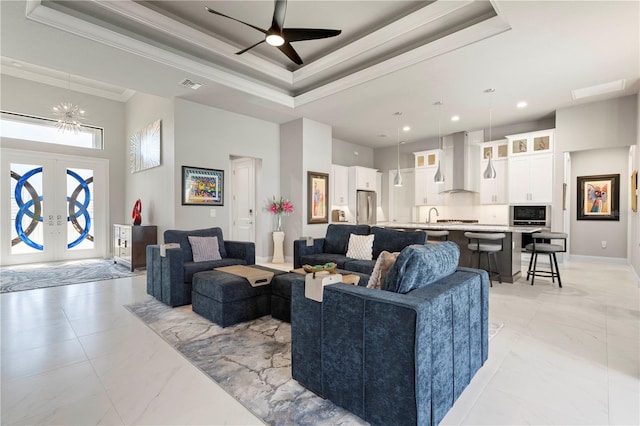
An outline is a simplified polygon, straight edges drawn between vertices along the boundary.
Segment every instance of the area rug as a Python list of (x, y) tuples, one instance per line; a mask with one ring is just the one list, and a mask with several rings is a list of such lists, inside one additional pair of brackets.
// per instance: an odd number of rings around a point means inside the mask
[[(255, 415), (270, 425), (367, 425), (365, 421), (304, 388), (291, 378), (291, 325), (266, 315), (256, 320), (222, 328), (193, 312), (190, 305), (174, 308), (169, 307), (153, 299), (144, 302), (125, 306), (129, 310), (197, 367), (211, 378)], [(502, 325), (489, 325), (490, 339), (501, 329)]]
[(127, 277), (143, 274), (144, 270), (131, 272), (126, 266), (115, 264), (112, 260), (98, 259), (84, 260), (11, 266), (0, 268), (0, 293), (12, 292), (59, 286)]

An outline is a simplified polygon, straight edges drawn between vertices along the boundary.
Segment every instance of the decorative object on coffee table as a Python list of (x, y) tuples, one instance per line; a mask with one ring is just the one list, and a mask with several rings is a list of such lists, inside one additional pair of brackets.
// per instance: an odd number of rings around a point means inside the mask
[(335, 273), (336, 267), (337, 269), (337, 264), (332, 262), (330, 262), (323, 265), (313, 265), (315, 266), (307, 265), (303, 265), (303, 268), (305, 272), (310, 273), (314, 273), (318, 272), (325, 271), (329, 272), (330, 274)]

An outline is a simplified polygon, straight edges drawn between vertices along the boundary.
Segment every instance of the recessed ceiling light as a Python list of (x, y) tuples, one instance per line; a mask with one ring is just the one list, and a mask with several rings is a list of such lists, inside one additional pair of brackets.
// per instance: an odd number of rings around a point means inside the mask
[(519, 102), (518, 102), (516, 106), (518, 107), (516, 108), (521, 108), (519, 109), (526, 108), (528, 105), (529, 104), (525, 101), (521, 101)]
[(411, 130), (411, 127), (407, 125), (403, 127), (403, 131), (407, 132)]
[(22, 66), (22, 64), (20, 62), (14, 61), (11, 63), (14, 67), (21, 68)]
[(625, 78), (620, 80), (614, 81), (584, 88), (571, 90), (573, 100), (577, 100), (580, 99), (604, 94), (624, 90), (626, 83)]
[(451, 121), (458, 121), (460, 120), (460, 116), (456, 115), (455, 115), (451, 117)]

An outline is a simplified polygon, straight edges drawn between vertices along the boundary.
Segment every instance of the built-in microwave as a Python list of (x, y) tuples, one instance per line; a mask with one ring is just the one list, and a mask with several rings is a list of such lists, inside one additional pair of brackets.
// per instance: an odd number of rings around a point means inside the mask
[(545, 205), (513, 205), (510, 209), (510, 226), (538, 226), (544, 228), (551, 228), (551, 206)]

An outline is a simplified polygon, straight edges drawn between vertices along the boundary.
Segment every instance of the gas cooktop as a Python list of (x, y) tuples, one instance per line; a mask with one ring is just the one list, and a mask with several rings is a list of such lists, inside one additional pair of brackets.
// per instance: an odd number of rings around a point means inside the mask
[(478, 223), (478, 220), (470, 220), (450, 219), (439, 219), (438, 218), (437, 223), (441, 223), (460, 224), (467, 224)]

